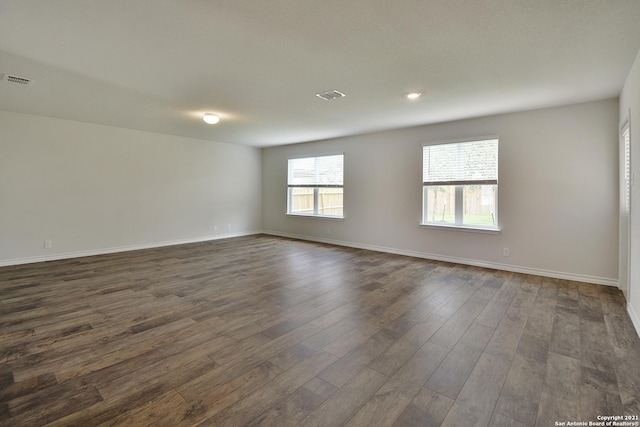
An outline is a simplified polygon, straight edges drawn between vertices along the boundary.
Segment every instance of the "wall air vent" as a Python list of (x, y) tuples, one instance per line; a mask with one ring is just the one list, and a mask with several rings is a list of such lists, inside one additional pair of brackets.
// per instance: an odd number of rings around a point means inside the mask
[(319, 93), (315, 95), (325, 100), (331, 100), (340, 98), (345, 97), (345, 94), (340, 92), (336, 90), (332, 90), (330, 91)]
[(33, 80), (26, 78), (8, 74), (3, 74), (2, 77), (2, 81), (26, 86), (30, 86), (33, 84)]

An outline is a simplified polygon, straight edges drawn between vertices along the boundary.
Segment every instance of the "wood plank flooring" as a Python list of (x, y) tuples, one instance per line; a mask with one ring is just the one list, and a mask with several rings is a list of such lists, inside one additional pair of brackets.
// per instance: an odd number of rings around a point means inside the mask
[(0, 268), (0, 426), (468, 426), (556, 426), (555, 422), (595, 421), (598, 415), (640, 415), (640, 341), (626, 312), (624, 299), (616, 288), (497, 271), (259, 235), (183, 246)]

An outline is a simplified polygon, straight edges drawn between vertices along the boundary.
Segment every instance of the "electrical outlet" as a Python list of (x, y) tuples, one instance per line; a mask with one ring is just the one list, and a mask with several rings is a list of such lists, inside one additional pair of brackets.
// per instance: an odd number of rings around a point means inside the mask
[(230, 231), (231, 229), (231, 224), (227, 224), (227, 230)]
[(214, 224), (213, 226), (213, 230), (216, 231), (217, 231), (217, 225)]
[(510, 249), (508, 248), (503, 248), (503, 257), (510, 257)]
[(47, 249), (51, 249), (52, 247), (52, 240), (45, 240), (44, 243), (44, 248)]

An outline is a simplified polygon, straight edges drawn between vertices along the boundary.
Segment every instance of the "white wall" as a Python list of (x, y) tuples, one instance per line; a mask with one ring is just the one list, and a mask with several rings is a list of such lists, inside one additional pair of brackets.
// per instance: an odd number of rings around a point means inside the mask
[(631, 238), (629, 290), (627, 297), (629, 313), (637, 330), (640, 334), (640, 51), (634, 63), (620, 97), (620, 122), (629, 115), (631, 144), (631, 160), (632, 172), (635, 176), (631, 197), (632, 201), (631, 208)]
[[(261, 153), (259, 149), (23, 114), (0, 111), (0, 265), (123, 249), (220, 237), (224, 235), (255, 232), (261, 230)], [(44, 249), (43, 240), (52, 240), (54, 248)], [(217, 231), (212, 230), (215, 221)]]
[[(618, 265), (618, 101), (613, 99), (564, 107), (495, 116), (266, 149), (263, 153), (263, 227), (266, 232), (422, 256), (613, 285), (617, 285)], [(419, 227), (421, 208), (421, 144), (427, 142), (488, 135), (500, 135), (499, 170), (499, 221), (503, 231), (497, 235)], [(288, 156), (313, 155), (328, 152), (345, 152), (345, 220), (337, 220), (285, 216), (287, 161)], [(504, 247), (510, 248), (511, 257), (502, 256)]]

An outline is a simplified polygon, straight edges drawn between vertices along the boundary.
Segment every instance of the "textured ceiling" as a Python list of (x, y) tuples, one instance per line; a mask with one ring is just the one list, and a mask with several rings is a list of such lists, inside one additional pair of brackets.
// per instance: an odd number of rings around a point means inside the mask
[[(104, 0), (0, 0), (0, 72), (34, 79), (34, 85), (26, 87), (0, 81), (0, 109), (217, 141), (257, 146), (271, 146), (493, 114), (617, 97), (640, 47), (640, 1), (634, 0), (389, 0)], [(334, 89), (345, 93), (347, 97), (327, 102), (314, 94)], [(218, 113), (223, 120), (215, 126), (205, 125), (200, 118), (204, 112)], [(419, 100), (409, 101), (404, 96), (413, 90), (424, 94)]]

